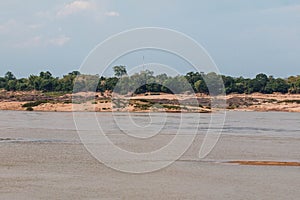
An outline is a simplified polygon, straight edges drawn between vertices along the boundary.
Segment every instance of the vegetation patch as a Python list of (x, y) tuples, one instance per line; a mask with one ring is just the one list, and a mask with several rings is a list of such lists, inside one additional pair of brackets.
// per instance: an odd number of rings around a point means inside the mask
[(68, 92), (62, 92), (64, 91), (60, 92), (61, 91), (55, 92), (56, 91), (52, 92), (44, 92), (43, 94), (48, 97), (58, 97), (68, 94)]
[(172, 105), (163, 105), (164, 108), (174, 110), (181, 110), (181, 107), (180, 106)]
[(32, 107), (30, 108), (37, 106), (38, 106), (44, 103), (48, 103), (48, 101), (44, 100), (38, 100), (40, 101), (30, 102), (26, 103), (21, 106), (24, 108), (29, 108)]
[(109, 100), (103, 100), (99, 101), (99, 103), (109, 103), (111, 101)]
[(278, 101), (275, 99), (266, 99), (262, 102), (265, 103), (274, 103)]
[[(262, 73), (257, 74), (255, 78), (233, 77), (219, 74), (212, 72), (208, 73), (190, 72), (184, 75), (170, 76), (163, 74), (154, 75), (154, 71), (145, 70), (127, 77), (127, 71), (125, 66), (114, 66), (113, 68), (115, 75), (111, 77), (101, 77), (98, 75), (92, 75), (82, 74), (78, 71), (74, 71), (64, 75), (61, 78), (53, 76), (50, 71), (41, 72), (37, 75), (31, 75), (27, 78), (18, 78), (11, 72), (7, 72), (4, 77), (0, 77), (0, 89), (4, 89), (8, 91), (31, 91), (33, 90), (42, 92), (45, 97), (53, 98), (60, 97), (67, 93), (78, 92), (101, 92), (102, 94), (106, 91), (113, 91), (120, 94), (128, 94), (128, 89), (139, 87), (133, 94), (156, 95), (160, 95), (161, 93), (174, 94), (190, 94), (193, 92), (215, 95), (226, 93), (227, 94), (250, 94), (259, 92), (265, 94), (280, 93), (284, 94), (288, 93), (295, 94), (300, 94), (300, 76), (291, 76), (287, 79), (275, 78)], [(140, 80), (145, 80), (145, 84), (140, 86)], [(147, 83), (149, 79), (152, 83)], [(209, 91), (209, 86), (213, 90)], [(9, 98), (16, 98), (12, 96)]]
[(136, 99), (139, 101), (146, 103), (153, 103), (149, 100), (145, 99)]
[(300, 100), (282, 100), (284, 101), (279, 101), (279, 103), (295, 103), (300, 104)]
[(33, 111), (35, 110), (31, 107), (28, 107), (27, 106), (26, 111)]
[(229, 109), (236, 109), (238, 107), (234, 105), (230, 105), (226, 108)]
[(147, 110), (151, 108), (152, 106), (152, 104), (140, 104), (138, 103), (134, 105), (135, 108), (143, 110)]

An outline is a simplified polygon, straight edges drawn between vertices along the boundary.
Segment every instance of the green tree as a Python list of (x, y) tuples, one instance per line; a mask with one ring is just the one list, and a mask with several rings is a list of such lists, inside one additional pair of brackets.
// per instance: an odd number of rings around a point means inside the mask
[(260, 73), (262, 74), (258, 74), (255, 79), (251, 80), (249, 86), (249, 93), (258, 92), (264, 93), (265, 92), (265, 88), (269, 80), (267, 76), (267, 75)]
[(290, 86), (289, 91), (291, 93), (300, 93), (300, 76), (292, 76), (288, 78), (287, 81)]
[(29, 84), (29, 80), (27, 78), (24, 78), (17, 80), (16, 86), (16, 90), (21, 91), (28, 91), (33, 89)]
[(203, 93), (208, 94), (208, 89), (204, 81), (205, 80), (199, 80), (195, 82), (194, 85), (195, 91), (199, 93)]
[(51, 73), (48, 71), (44, 72), (40, 72), (40, 78), (44, 79), (48, 79), (48, 80), (53, 78)]
[(4, 77), (0, 77), (0, 89), (4, 89), (6, 87), (7, 81)]
[(17, 87), (17, 81), (15, 80), (9, 80), (6, 85), (5, 89), (8, 91), (16, 91), (17, 89), (16, 85)]
[(41, 90), (42, 79), (38, 76), (34, 75), (30, 75), (28, 79), (29, 79), (29, 85), (32, 89), (37, 90)]
[(176, 76), (171, 78), (170, 78), (165, 81), (163, 85), (170, 91), (173, 93), (177, 94), (189, 91), (192, 92), (193, 88), (184, 76)]
[(287, 93), (289, 89), (289, 85), (286, 80), (280, 78), (276, 79), (275, 79), (272, 77), (270, 77), (268, 82), (265, 88), (265, 93), (269, 93), (270, 94), (274, 92)]
[(232, 93), (236, 92), (236, 88), (235, 79), (233, 77), (227, 76), (222, 76), (223, 81), (224, 83), (226, 94)]
[(110, 77), (108, 78), (107, 78), (104, 85), (104, 89), (106, 90), (113, 91), (118, 82), (119, 79), (115, 77)]
[(57, 91), (72, 92), (74, 87), (74, 82), (75, 78), (81, 75), (81, 73), (77, 71), (73, 71), (69, 73), (68, 74), (63, 76), (64, 77), (58, 80), (57, 81), (56, 89), (55, 90)]
[(12, 80), (16, 80), (16, 78), (12, 72), (8, 71), (5, 75), (5, 77), (4, 77), (7, 81)]
[(127, 71), (125, 66), (114, 66), (113, 69), (116, 77), (121, 77), (125, 75), (127, 75)]
[(80, 74), (82, 75), (76, 76), (73, 88), (74, 93), (75, 92), (80, 92), (93, 91), (93, 92), (97, 91), (98, 84), (99, 80), (99, 76), (97, 75), (84, 75)]
[(188, 82), (189, 82), (192, 87), (193, 87), (194, 91), (197, 91), (197, 88), (195, 88), (195, 83), (200, 80), (203, 81), (203, 77), (201, 77), (205, 74), (202, 73), (202, 75), (198, 72), (190, 72), (186, 74), (185, 77)]
[(216, 72), (211, 72), (204, 76), (204, 80), (208, 88), (209, 94), (212, 95), (216, 95), (221, 94), (225, 92), (224, 90), (225, 90), (223, 82), (222, 76), (215, 73)]

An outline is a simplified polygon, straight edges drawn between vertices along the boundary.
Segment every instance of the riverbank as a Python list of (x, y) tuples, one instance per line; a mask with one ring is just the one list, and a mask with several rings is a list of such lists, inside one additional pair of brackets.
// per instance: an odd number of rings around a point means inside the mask
[[(212, 99), (210, 96), (202, 94), (196, 94), (196, 99), (194, 95), (184, 94), (175, 95), (169, 94), (144, 94), (133, 96), (123, 96), (116, 99), (111, 93), (95, 93), (91, 92), (71, 94), (61, 93), (43, 93), (38, 91), (22, 92), (16, 92), (0, 91), (0, 110), (38, 111), (61, 112), (68, 112), (73, 111), (74, 107), (78, 111), (86, 111), (109, 112), (113, 111), (146, 112), (194, 112), (207, 113), (215, 111), (211, 109)], [(300, 94), (265, 94), (255, 93), (253, 94), (231, 94), (224, 97), (218, 97), (213, 100), (226, 100), (226, 105), (216, 105), (229, 110), (250, 111), (264, 111), (300, 112)]]

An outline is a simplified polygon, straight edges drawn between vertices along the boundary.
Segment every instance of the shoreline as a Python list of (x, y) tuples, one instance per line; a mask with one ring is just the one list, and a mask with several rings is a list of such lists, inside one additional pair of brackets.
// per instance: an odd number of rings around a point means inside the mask
[[(300, 94), (281, 94), (277, 93), (271, 94), (262, 94), (258, 93), (250, 94), (232, 94), (222, 97), (213, 97), (203, 94), (190, 95), (188, 94), (177, 94), (179, 95), (165, 94), (154, 95), (148, 94), (144, 94), (133, 96), (123, 96), (116, 102), (112, 100), (112, 94), (106, 93), (83, 92), (74, 94), (58, 93), (44, 93), (36, 91), (22, 92), (14, 92), (0, 91), (0, 110), (27, 111), (50, 112), (96, 112), (134, 112), (138, 113), (153, 112), (192, 113), (207, 113), (216, 112), (219, 110), (253, 112), (300, 112)], [(211, 109), (211, 101), (222, 102)], [(226, 101), (226, 105), (221, 104)], [(74, 102), (78, 100), (79, 102)]]

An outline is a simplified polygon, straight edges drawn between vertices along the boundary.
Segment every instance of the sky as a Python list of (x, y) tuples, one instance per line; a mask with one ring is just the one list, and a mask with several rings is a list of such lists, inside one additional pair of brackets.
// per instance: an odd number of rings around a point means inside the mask
[[(161, 0), (67, 0), (45, 0), (41, 1), (35, 0), (0, 0), (0, 76), (11, 70), (17, 77), (26, 77), (31, 74), (35, 74), (47, 70), (51, 71), (56, 77), (78, 69), (88, 54), (95, 46), (109, 37), (122, 31), (142, 27), (159, 27), (171, 29), (181, 32), (191, 37), (203, 46), (215, 62), (222, 74), (237, 76), (252, 77), (259, 73), (264, 73), (278, 77), (285, 77), (300, 74), (300, 0)], [(187, 69), (174, 59), (167, 61), (180, 73), (186, 73)], [(116, 64), (135, 65), (137, 57), (121, 60)], [(155, 54), (145, 54), (145, 62), (155, 62)], [(143, 61), (140, 58), (139, 65)]]

